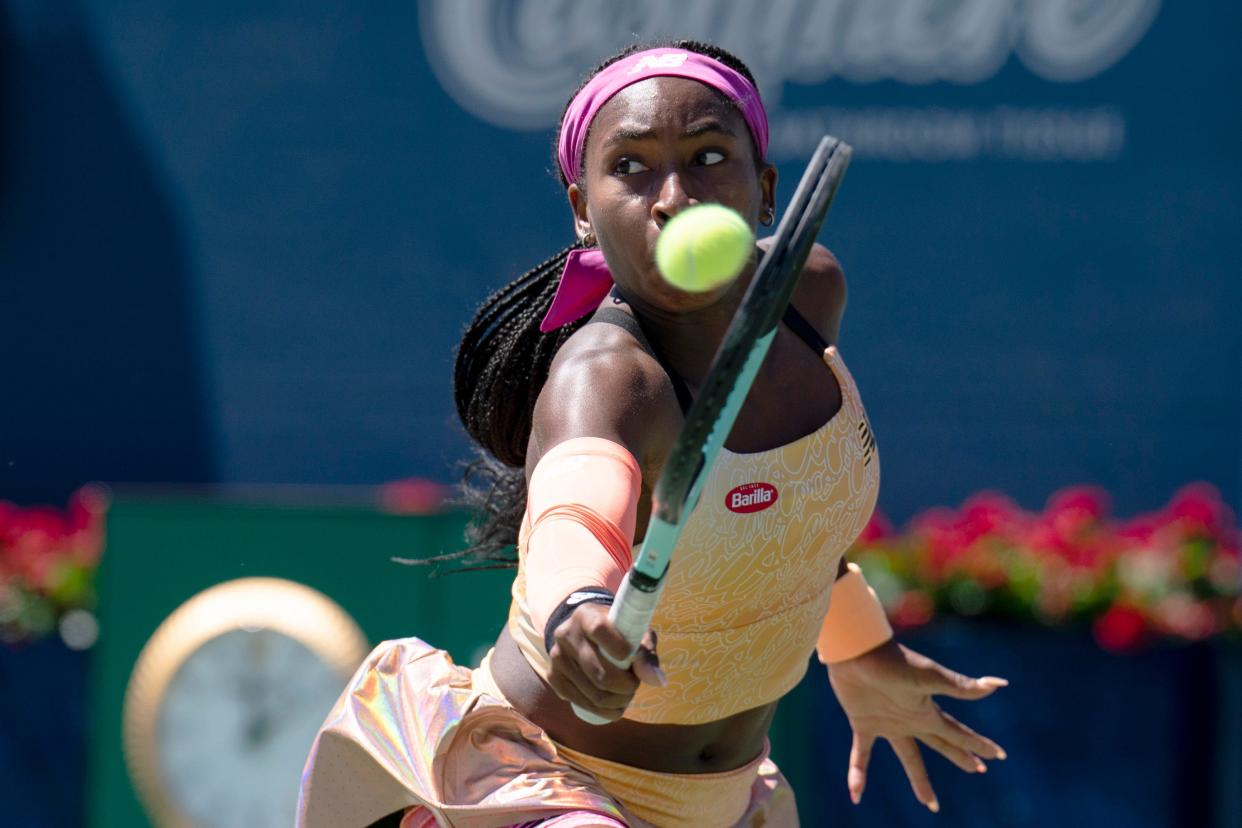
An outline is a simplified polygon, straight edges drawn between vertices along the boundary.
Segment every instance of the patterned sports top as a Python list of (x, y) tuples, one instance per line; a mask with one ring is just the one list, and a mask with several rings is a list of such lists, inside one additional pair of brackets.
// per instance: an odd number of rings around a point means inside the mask
[[(652, 626), (657, 632), (660, 663), (670, 681), (665, 689), (641, 684), (624, 717), (638, 722), (699, 725), (778, 700), (802, 679), (816, 644), (842, 555), (862, 531), (875, 507), (879, 484), (879, 458), (856, 385), (835, 346), (828, 346), (809, 323), (791, 307), (784, 320), (824, 361), (841, 390), (840, 411), (816, 431), (783, 446), (760, 452), (742, 454), (721, 450), (675, 550)], [(529, 514), (519, 540), (519, 570), (513, 585), (509, 631), (535, 670), (547, 678), (549, 663), (541, 630), (535, 630), (525, 603), (524, 556)], [(655, 357), (633, 318), (614, 308), (599, 312), (593, 321), (623, 325)], [(688, 401), (683, 384), (670, 373), (684, 410)]]

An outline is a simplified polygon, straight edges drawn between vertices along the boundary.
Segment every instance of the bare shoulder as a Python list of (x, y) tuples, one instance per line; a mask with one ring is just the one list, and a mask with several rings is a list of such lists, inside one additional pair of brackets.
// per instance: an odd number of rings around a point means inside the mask
[(847, 289), (845, 277), (839, 261), (829, 249), (817, 243), (809, 256), (793, 300), (796, 307), (817, 329), (828, 343), (837, 344), (847, 299)]
[[(836, 256), (826, 246), (816, 243), (809, 254), (791, 303), (809, 320), (829, 343), (836, 343), (847, 300), (847, 285), (843, 270)], [(765, 251), (770, 247), (771, 238), (758, 240), (759, 247)]]
[(542, 454), (561, 442), (578, 437), (597, 437), (624, 444), (646, 470), (649, 460), (670, 442), (680, 425), (680, 410), (664, 370), (626, 330), (611, 324), (590, 324), (577, 331), (558, 351), (535, 406), (531, 439), (527, 455), (527, 471), (532, 470)]

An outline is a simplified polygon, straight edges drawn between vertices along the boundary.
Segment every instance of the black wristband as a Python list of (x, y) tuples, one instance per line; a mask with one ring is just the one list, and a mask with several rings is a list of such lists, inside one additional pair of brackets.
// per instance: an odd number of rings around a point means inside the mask
[(613, 593), (601, 587), (585, 587), (575, 591), (565, 598), (556, 608), (549, 617), (544, 633), (545, 651), (550, 652), (554, 644), (554, 632), (574, 611), (578, 606), (588, 603), (595, 603), (611, 605), (615, 597)]

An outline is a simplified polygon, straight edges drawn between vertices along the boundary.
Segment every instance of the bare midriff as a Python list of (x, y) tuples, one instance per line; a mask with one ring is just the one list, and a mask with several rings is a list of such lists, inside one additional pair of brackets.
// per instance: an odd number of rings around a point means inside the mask
[(720, 720), (694, 725), (655, 724), (623, 720), (600, 726), (588, 724), (577, 717), (568, 702), (561, 699), (527, 662), (506, 628), (499, 636), (491, 662), (493, 679), (513, 708), (542, 729), (554, 740), (582, 753), (635, 767), (669, 773), (711, 773), (736, 769), (755, 759), (763, 749), (776, 706), (775, 702), (740, 712)]

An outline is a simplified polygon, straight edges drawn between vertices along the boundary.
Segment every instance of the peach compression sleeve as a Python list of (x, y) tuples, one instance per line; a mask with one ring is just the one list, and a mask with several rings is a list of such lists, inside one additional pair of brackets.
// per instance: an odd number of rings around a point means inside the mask
[(821, 663), (830, 664), (851, 659), (879, 646), (892, 638), (893, 633), (883, 607), (874, 590), (867, 583), (857, 563), (847, 563), (848, 572), (835, 582), (832, 590), (829, 609), (822, 626), (816, 649)]
[(534, 469), (528, 489), (527, 510), (530, 521), (524, 560), (526, 592), (532, 622), (537, 630), (544, 630), (553, 612), (573, 591), (596, 586), (615, 593), (632, 562), (632, 543), (636, 525), (637, 505), (641, 487), (641, 472), (637, 461), (625, 447), (606, 439), (585, 437), (572, 439), (556, 445), (542, 457)]

